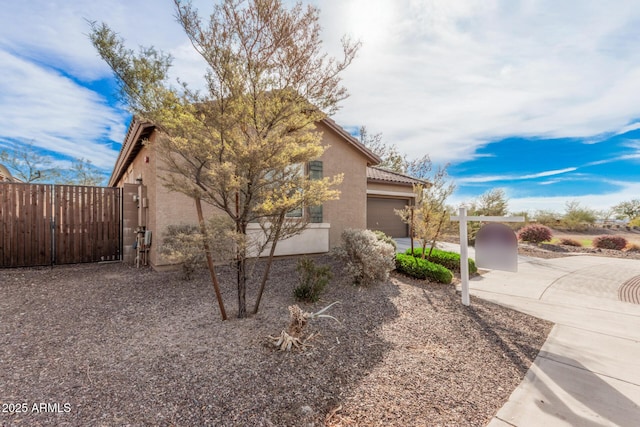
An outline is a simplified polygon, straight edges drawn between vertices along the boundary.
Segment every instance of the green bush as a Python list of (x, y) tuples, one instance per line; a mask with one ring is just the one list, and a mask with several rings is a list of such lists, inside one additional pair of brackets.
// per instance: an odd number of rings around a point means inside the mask
[(329, 281), (332, 277), (331, 271), (329, 266), (316, 266), (314, 260), (307, 258), (300, 258), (297, 263), (296, 269), (298, 273), (299, 280), (299, 284), (294, 290), (294, 295), (298, 300), (308, 302), (315, 302), (319, 300), (320, 295)]
[[(453, 271), (460, 271), (460, 254), (453, 252), (445, 251), (434, 248), (431, 252), (431, 256), (427, 259), (434, 263), (439, 264)], [(469, 273), (473, 274), (477, 273), (477, 268), (473, 259), (468, 259)], [(422, 258), (423, 248), (415, 248), (413, 256)], [(407, 249), (405, 252), (406, 255), (411, 255), (411, 249)], [(426, 254), (429, 255), (429, 248), (427, 248)]]
[(426, 279), (435, 281), (441, 283), (447, 284), (451, 283), (453, 276), (450, 270), (441, 265), (431, 262), (421, 258), (417, 258), (406, 254), (396, 254), (396, 267), (397, 271), (418, 279)]

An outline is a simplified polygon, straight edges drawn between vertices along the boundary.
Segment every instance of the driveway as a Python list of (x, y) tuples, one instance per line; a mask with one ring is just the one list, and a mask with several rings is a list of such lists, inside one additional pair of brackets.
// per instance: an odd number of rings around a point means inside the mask
[[(524, 426), (586, 426), (640, 426), (640, 304), (640, 261), (581, 255), (561, 258), (547, 259), (519, 256), (518, 273), (493, 270), (470, 279), (470, 292), (476, 296), (552, 322), (556, 324), (523, 381), (489, 424), (489, 427)], [(459, 245), (439, 242), (438, 248), (459, 252)], [(409, 239), (396, 239), (400, 253), (410, 246)], [(474, 257), (473, 248), (469, 248), (469, 256)]]
[(470, 280), (471, 293), (476, 296), (557, 323), (523, 381), (489, 425), (493, 427), (510, 426), (636, 426), (640, 419), (640, 305), (620, 300), (636, 300), (640, 292), (640, 261), (588, 256), (575, 256), (555, 259), (520, 258), (518, 273), (491, 271)]

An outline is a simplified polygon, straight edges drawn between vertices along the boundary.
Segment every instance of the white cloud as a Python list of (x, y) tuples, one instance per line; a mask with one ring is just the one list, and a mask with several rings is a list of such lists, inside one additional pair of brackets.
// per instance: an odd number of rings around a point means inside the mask
[(116, 154), (109, 146), (95, 142), (110, 137), (123, 138), (125, 117), (106, 105), (105, 101), (98, 94), (80, 86), (71, 80), (53, 71), (49, 70), (0, 50), (0, 61), (3, 77), (0, 81), (0, 138), (27, 142), (33, 140), (35, 146), (69, 156), (90, 159), (97, 167), (112, 168)]
[(619, 186), (619, 190), (607, 194), (587, 195), (576, 196), (538, 197), (509, 198), (509, 209), (514, 212), (523, 211), (535, 212), (542, 209), (563, 212), (568, 201), (578, 201), (582, 206), (601, 211), (606, 210), (613, 206), (622, 202), (637, 198), (640, 193), (640, 183), (636, 182), (613, 181), (609, 183)]
[[(339, 123), (350, 126), (366, 124), (372, 132), (383, 132), (387, 140), (397, 143), (401, 150), (414, 155), (429, 153), (435, 161), (460, 161), (472, 158), (476, 149), (489, 141), (512, 135), (547, 137), (584, 137), (632, 129), (629, 123), (640, 116), (640, 106), (630, 94), (640, 90), (640, 56), (631, 41), (640, 38), (640, 6), (635, 1), (618, 1), (611, 3), (577, 1), (557, 2), (531, 2), (413, 1), (393, 1), (394, 11), (386, 16), (394, 20), (380, 28), (375, 37), (385, 36), (382, 42), (362, 34), (364, 45), (360, 55), (346, 75), (345, 82), (352, 94), (336, 117)], [(320, 1), (328, 40), (335, 41), (336, 36), (362, 24), (369, 16), (367, 8), (348, 14), (357, 0)]]
[(501, 181), (506, 181), (525, 180), (557, 175), (575, 171), (579, 168), (573, 167), (568, 167), (568, 168), (539, 172), (540, 173), (521, 175), (499, 175), (479, 176), (459, 178), (455, 181), (459, 184), (482, 183)]

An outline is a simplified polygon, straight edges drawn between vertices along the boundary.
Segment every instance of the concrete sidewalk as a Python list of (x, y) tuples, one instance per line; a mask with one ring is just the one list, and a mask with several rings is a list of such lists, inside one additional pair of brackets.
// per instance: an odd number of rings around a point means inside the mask
[[(640, 426), (640, 305), (619, 301), (618, 292), (622, 284), (633, 277), (640, 276), (640, 261), (580, 255), (553, 259), (547, 259), (519, 256), (518, 273), (491, 271), (470, 280), (471, 293), (478, 297), (551, 321), (556, 324), (523, 381), (488, 425), (492, 427), (559, 426)], [(459, 252), (459, 245), (438, 242), (437, 248)], [(409, 248), (409, 239), (397, 239), (399, 253)], [(468, 249), (470, 257), (474, 257), (473, 247)]]
[(640, 426), (640, 305), (618, 301), (618, 290), (625, 281), (640, 274), (640, 261), (588, 256), (575, 256), (555, 259), (521, 258), (518, 273), (491, 271), (470, 281), (471, 294), (556, 323), (551, 333), (523, 381), (488, 425), (492, 427), (515, 426)]

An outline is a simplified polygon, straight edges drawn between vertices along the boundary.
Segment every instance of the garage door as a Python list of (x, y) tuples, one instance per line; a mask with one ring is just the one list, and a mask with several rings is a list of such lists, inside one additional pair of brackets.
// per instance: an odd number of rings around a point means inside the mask
[(404, 209), (409, 202), (407, 199), (380, 198), (372, 197), (368, 197), (367, 202), (367, 228), (371, 230), (379, 230), (393, 237), (408, 237), (408, 225), (402, 222), (399, 216), (394, 213), (394, 209)]

